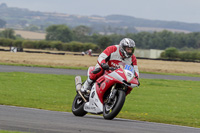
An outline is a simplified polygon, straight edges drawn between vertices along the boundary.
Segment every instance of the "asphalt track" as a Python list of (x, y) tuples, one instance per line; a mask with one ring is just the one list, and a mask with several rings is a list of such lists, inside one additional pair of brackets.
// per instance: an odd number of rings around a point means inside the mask
[[(64, 112), (51, 111), (36, 109), (20, 107), (0, 105), (0, 130), (9, 130), (30, 132), (43, 133), (200, 133), (200, 128), (194, 128), (190, 127), (173, 125), (156, 123), (122, 119), (115, 118), (114, 120), (104, 120), (102, 116), (87, 115), (83, 117), (75, 117), (72, 113)], [(0, 65), (0, 72), (24, 72), (35, 73), (54, 74), (58, 74), (81, 75), (86, 75), (87, 71), (79, 70), (58, 69), (50, 68), (29, 67), (15, 66), (10, 66)], [(141, 74), (140, 78), (162, 79), (183, 80), (189, 80), (200, 81), (200, 78), (179, 76), (158, 75), (146, 74)]]
[[(60, 69), (50, 68), (34, 67), (17, 66), (0, 65), (0, 72), (24, 72), (35, 73), (52, 74), (59, 74), (74, 75), (78, 75), (82, 76), (83, 75), (87, 75), (87, 70), (81, 70), (65, 69)], [(140, 76), (140, 78), (153, 79), (162, 79), (179, 80), (187, 80), (196, 81), (200, 81), (200, 78), (198, 77), (193, 77), (179, 76), (165, 75), (149, 74), (145, 74), (141, 73)]]
[(200, 128), (196, 128), (181, 126), (165, 124), (156, 123), (122, 119), (104, 120), (101, 116), (97, 116), (87, 115), (83, 117), (77, 117), (72, 114), (73, 113), (63, 112), (51, 111), (20, 107), (8, 106), (0, 105), (0, 129), (5, 130), (9, 130), (22, 131), (40, 133), (200, 133)]

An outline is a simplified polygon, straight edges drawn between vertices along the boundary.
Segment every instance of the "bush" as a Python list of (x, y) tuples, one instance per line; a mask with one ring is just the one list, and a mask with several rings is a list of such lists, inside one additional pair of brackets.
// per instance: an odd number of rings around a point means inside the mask
[(51, 49), (63, 50), (63, 43), (60, 41), (51, 41), (50, 43)]
[(84, 51), (84, 48), (83, 43), (73, 41), (68, 44), (72, 46), (70, 46), (71, 48), (70, 52), (71, 51), (76, 52)]
[(37, 41), (36, 45), (36, 49), (44, 49), (51, 48), (50, 41), (40, 40), (42, 41)]
[(185, 52), (181, 52), (179, 55), (179, 58), (183, 61), (200, 61), (200, 52), (194, 51), (189, 51)]
[(75, 41), (68, 43), (64, 43), (60, 41), (50, 41), (42, 40), (38, 41), (26, 40), (15, 40), (2, 38), (1, 40), (0, 38), (0, 46), (14, 46), (20, 48), (24, 48), (41, 49), (54, 49), (66, 51), (80, 52), (89, 50), (90, 49), (94, 50), (92, 51), (95, 52), (100, 52), (100, 47), (95, 44), (91, 43), (87, 43), (75, 42)]
[(92, 43), (86, 43), (76, 42), (75, 41), (68, 43), (64, 43), (63, 46), (63, 50), (66, 51), (80, 52), (89, 50), (90, 49), (91, 49), (95, 52), (100, 51), (98, 46)]
[(13, 42), (13, 40), (12, 39), (0, 38), (0, 46), (10, 46), (8, 47), (12, 46)]
[(21, 40), (16, 40), (14, 41), (13, 42), (13, 46), (18, 48), (22, 48), (23, 41)]
[(171, 47), (171, 48), (166, 49), (164, 53), (163, 51), (161, 54), (161, 57), (164, 59), (171, 59), (175, 60), (188, 61), (200, 61), (200, 52), (198, 50), (196, 51), (197, 50), (193, 51), (188, 51), (180, 52), (175, 48)]
[(166, 58), (165, 52), (162, 52), (160, 55), (161, 58)]
[(71, 49), (72, 46), (68, 43), (65, 43), (61, 46), (63, 47), (63, 51), (71, 51), (72, 47)]
[(84, 43), (84, 51), (89, 50), (87, 49), (92, 49), (94, 53), (95, 52), (100, 52), (101, 51), (99, 47), (100, 46), (95, 45), (97, 44), (89, 43)]
[(165, 55), (164, 53), (165, 57), (167, 57), (169, 59), (174, 59), (179, 57), (179, 51), (174, 47), (169, 47), (171, 48), (167, 48), (165, 51)]
[(24, 42), (23, 40), (22, 47), (25, 48), (34, 48), (32, 49), (36, 48), (36, 41), (25, 40)]

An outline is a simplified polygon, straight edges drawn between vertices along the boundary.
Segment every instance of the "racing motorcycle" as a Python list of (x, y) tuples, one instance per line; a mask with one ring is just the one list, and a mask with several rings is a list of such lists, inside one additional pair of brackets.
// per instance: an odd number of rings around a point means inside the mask
[[(72, 106), (72, 111), (75, 116), (83, 116), (87, 114), (87, 113), (98, 114), (103, 114), (104, 119), (106, 119), (110, 120), (117, 116), (124, 104), (126, 96), (131, 92), (134, 87), (138, 87), (139, 86), (139, 82), (137, 78), (137, 73), (135, 73), (134, 67), (130, 65), (124, 63), (120, 63), (118, 67), (109, 67), (109, 70), (105, 70), (104, 74), (96, 80), (93, 84), (89, 94), (87, 96), (86, 94), (82, 94), (80, 90), (82, 85), (81, 77), (76, 75), (75, 79), (76, 91), (77, 93), (74, 99)], [(93, 67), (89, 67), (88, 72), (88, 74), (96, 68)]]

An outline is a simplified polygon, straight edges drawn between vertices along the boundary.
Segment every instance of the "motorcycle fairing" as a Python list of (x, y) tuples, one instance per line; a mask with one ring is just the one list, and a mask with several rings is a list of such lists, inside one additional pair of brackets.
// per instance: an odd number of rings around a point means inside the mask
[(84, 106), (84, 110), (88, 112), (98, 114), (98, 113), (102, 113), (103, 111), (103, 105), (100, 100), (98, 95), (97, 94), (96, 90), (95, 87), (96, 89), (96, 84), (94, 84), (91, 90), (91, 92), (89, 98), (90, 99), (89, 102), (85, 103)]
[(103, 102), (103, 97), (106, 91), (110, 88), (115, 84), (118, 83), (122, 83), (116, 79), (115, 78), (108, 75), (104, 75), (99, 79), (97, 80), (96, 85), (96, 91), (98, 95), (101, 102), (102, 104)]

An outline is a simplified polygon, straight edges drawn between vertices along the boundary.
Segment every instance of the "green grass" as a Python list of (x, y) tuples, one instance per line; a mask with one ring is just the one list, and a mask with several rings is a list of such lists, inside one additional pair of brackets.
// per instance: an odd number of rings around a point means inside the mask
[(25, 132), (13, 131), (1, 130), (0, 130), (0, 133), (27, 133), (29, 132)]
[(48, 74), (35, 74), (19, 72), (13, 72), (9, 73), (0, 73), (0, 104), (12, 105), (19, 106), (36, 108), (43, 109), (51, 110), (66, 111), (71, 111), (71, 104), (73, 100), (73, 96), (75, 96), (76, 90), (75, 92), (74, 78), (75, 76), (58, 75)]
[(6, 65), (15, 66), (19, 66), (34, 67), (38, 67), (53, 68), (68, 69), (84, 70), (86, 70), (88, 69), (88, 67), (77, 67), (73, 66), (75, 67), (67, 66), (55, 66), (41, 65), (27, 64), (22, 64), (8, 63), (0, 63), (0, 65)]
[[(179, 81), (156, 79), (157, 80), (147, 79), (140, 79), (141, 84), (140, 88), (136, 88), (127, 96), (125, 104), (123, 108), (118, 117), (139, 120), (172, 124), (182, 125), (196, 127), (200, 127), (200, 87), (200, 82), (196, 81)], [(74, 76), (64, 75), (42, 74), (37, 74), (18, 72), (14, 72), (6, 73), (0, 72), (0, 104), (5, 105), (10, 105), (27, 107), (59, 111), (66, 111), (71, 112), (71, 107), (75, 94), (76, 94), (74, 82)], [(87, 78), (84, 76), (83, 80)]]
[(196, 81), (184, 81), (162, 80), (163, 79), (156, 80), (146, 79), (142, 79), (140, 88), (134, 90), (131, 95), (127, 96), (126, 103), (119, 116), (125, 118), (157, 122), (173, 124), (189, 126), (200, 127), (200, 102), (199, 104), (200, 98), (200, 82)]
[(179, 76), (183, 76), (196, 77), (200, 77), (200, 74), (196, 74), (182, 73), (166, 73), (154, 72), (150, 72), (140, 71), (140, 73), (153, 74), (166, 75), (170, 75)]

